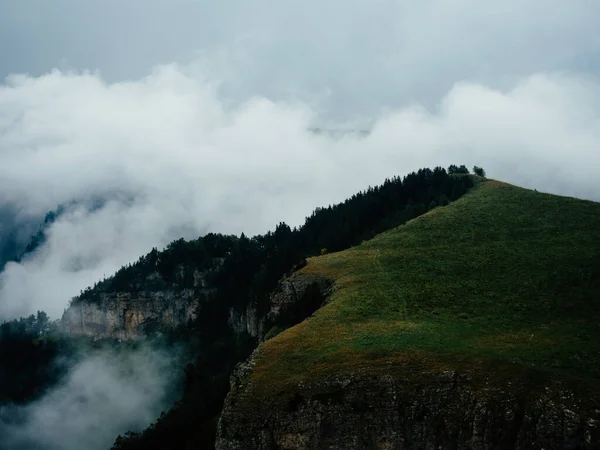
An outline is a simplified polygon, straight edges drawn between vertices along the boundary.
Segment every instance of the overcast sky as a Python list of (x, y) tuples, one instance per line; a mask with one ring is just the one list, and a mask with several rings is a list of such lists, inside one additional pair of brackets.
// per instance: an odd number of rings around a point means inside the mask
[[(600, 3), (596, 0), (510, 0), (492, 3), (475, 0), (408, 0), (281, 1), (108, 0), (101, 2), (77, 0), (0, 0), (0, 153), (0, 204), (16, 207), (22, 220), (40, 215), (74, 199), (83, 203), (97, 197), (109, 199), (104, 207), (90, 212), (83, 207), (71, 210), (50, 228), (48, 243), (20, 264), (9, 264), (0, 276), (0, 317), (12, 317), (44, 309), (57, 319), (71, 296), (125, 264), (179, 236), (196, 237), (209, 231), (263, 233), (282, 220), (297, 226), (317, 206), (337, 202), (388, 177), (427, 166), (455, 164), (482, 165), (491, 177), (539, 190), (600, 200), (597, 177), (600, 166)], [(306, 132), (311, 127), (370, 128), (372, 134), (334, 137)]]
[(459, 80), (478, 81), (492, 87), (506, 88), (521, 77), (540, 72), (569, 71), (597, 74), (600, 67), (600, 3), (596, 0), (510, 0), (489, 3), (478, 0), (331, 0), (320, 2), (305, 0), (206, 1), (202, 0), (107, 0), (100, 2), (81, 0), (1, 0), (0, 13), (0, 77), (16, 72), (37, 76), (54, 68), (97, 69), (106, 81), (136, 80), (146, 75), (156, 65), (176, 62), (184, 65), (196, 61), (222, 83), (223, 91), (234, 99), (240, 100), (252, 95), (309, 100), (328, 114), (348, 118), (376, 115), (382, 107), (395, 107), (411, 101), (435, 103)]

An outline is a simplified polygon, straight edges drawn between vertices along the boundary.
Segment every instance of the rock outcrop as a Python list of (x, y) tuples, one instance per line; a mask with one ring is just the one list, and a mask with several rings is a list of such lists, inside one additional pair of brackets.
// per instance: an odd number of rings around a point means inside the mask
[[(184, 289), (144, 290), (144, 285), (136, 292), (122, 292), (100, 293), (95, 296), (93, 301), (75, 298), (62, 317), (61, 322), (63, 330), (70, 334), (98, 338), (112, 338), (128, 340), (141, 338), (145, 326), (174, 327), (194, 318), (200, 299), (210, 301), (212, 291), (207, 284), (205, 274), (198, 272), (194, 274), (193, 289)], [(319, 308), (327, 300), (332, 284), (324, 278), (300, 273), (296, 273), (280, 282), (277, 288), (270, 297), (268, 306), (265, 311), (260, 311), (257, 305), (251, 303), (237, 309), (232, 307), (229, 312), (228, 323), (222, 325), (231, 327), (236, 334), (246, 333), (259, 341), (263, 341), (268, 330), (275, 325), (285, 329), (301, 321)], [(148, 284), (153, 283), (153, 277), (149, 277)]]
[(113, 338), (127, 340), (136, 339), (142, 336), (144, 327), (155, 325), (162, 327), (173, 327), (186, 322), (194, 317), (196, 307), (198, 303), (198, 297), (193, 290), (175, 291), (107, 293), (98, 294), (100, 298), (93, 302), (73, 302), (66, 311), (61, 320), (63, 330), (72, 335), (79, 335), (94, 338)]
[(231, 308), (229, 312), (228, 325), (238, 334), (246, 332), (260, 342), (264, 341), (271, 327), (277, 327), (281, 329), (287, 328), (300, 322), (313, 313), (325, 303), (333, 289), (331, 281), (325, 278), (300, 272), (292, 275), (281, 280), (276, 288), (269, 298), (268, 308), (266, 312), (261, 312), (255, 304), (249, 304), (241, 311)]
[[(61, 318), (62, 330), (72, 335), (86, 336), (92, 338), (110, 338), (126, 340), (138, 339), (144, 335), (144, 329), (161, 328), (173, 328), (194, 318), (200, 301), (209, 299), (213, 291), (208, 285), (205, 272), (193, 271), (190, 288), (178, 288), (176, 284), (168, 285), (160, 280), (159, 273), (152, 273), (146, 277), (144, 281), (135, 286), (135, 291), (127, 292), (96, 292), (88, 298), (75, 297)], [(176, 279), (182, 280), (185, 276), (185, 266), (179, 265), (176, 271)]]
[(515, 390), (512, 379), (501, 383), (479, 380), (476, 384), (470, 376), (454, 371), (431, 372), (423, 370), (420, 382), (409, 381), (405, 378), (389, 373), (370, 374), (359, 371), (351, 375), (342, 375), (300, 384), (286, 393), (258, 393), (249, 378), (259, 348), (248, 362), (239, 365), (231, 380), (231, 389), (224, 406), (218, 428), (216, 450), (369, 449), (385, 450), (400, 449), (581, 449), (600, 448), (600, 410), (587, 410), (569, 401), (574, 398), (569, 389), (558, 382), (550, 382), (540, 391)]
[(312, 314), (326, 302), (335, 288), (331, 280), (324, 277), (302, 272), (297, 272), (291, 276), (282, 280), (270, 297), (270, 308), (266, 318), (268, 322), (285, 326), (290, 326), (300, 322)]
[(232, 307), (229, 310), (228, 325), (233, 329), (235, 333), (239, 335), (243, 333), (246, 333), (255, 338), (261, 337), (264, 333), (264, 317), (259, 317), (259, 314), (256, 305), (250, 303), (241, 311)]

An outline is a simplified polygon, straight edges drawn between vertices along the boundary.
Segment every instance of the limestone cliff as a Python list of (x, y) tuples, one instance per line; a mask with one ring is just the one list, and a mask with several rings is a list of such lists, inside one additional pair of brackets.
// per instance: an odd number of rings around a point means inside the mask
[(303, 320), (325, 303), (333, 288), (331, 281), (323, 277), (301, 273), (295, 273), (290, 276), (282, 279), (269, 298), (267, 311), (260, 311), (256, 305), (251, 303), (245, 306), (241, 311), (234, 308), (230, 308), (228, 324), (238, 334), (246, 332), (251, 336), (257, 338), (259, 342), (263, 342), (272, 326), (281, 329), (287, 328)]
[(61, 321), (63, 329), (70, 334), (86, 336), (96, 338), (137, 339), (142, 335), (143, 326), (153, 322), (163, 327), (173, 327), (186, 322), (194, 317), (196, 307), (198, 303), (198, 298), (193, 290), (176, 291), (105, 293), (99, 295), (99, 301), (93, 302), (74, 302), (64, 314)]
[[(194, 318), (200, 299), (210, 301), (213, 290), (208, 286), (205, 274), (195, 272), (193, 286), (189, 289), (176, 289), (169, 287), (158, 290), (144, 290), (145, 285), (141, 284), (136, 292), (118, 292), (100, 293), (95, 296), (93, 301), (75, 298), (62, 317), (61, 323), (64, 331), (70, 334), (97, 338), (136, 339), (142, 336), (143, 328), (151, 324), (163, 327), (174, 327)], [(282, 280), (270, 298), (267, 309), (262, 311), (253, 303), (230, 309), (227, 325), (237, 334), (247, 333), (258, 341), (263, 341), (268, 330), (274, 326), (286, 328), (299, 322), (320, 307), (326, 299), (331, 283), (324, 278), (301, 274), (295, 274)], [(155, 276), (149, 276), (147, 285), (150, 286)]]
[[(91, 295), (74, 298), (60, 320), (64, 331), (70, 334), (94, 338), (137, 339), (142, 336), (145, 327), (171, 328), (184, 323), (195, 317), (197, 307), (201, 299), (209, 299), (213, 291), (208, 285), (206, 273), (196, 270), (191, 272), (191, 281), (188, 288), (180, 288), (174, 283), (166, 284), (156, 272), (151, 273), (131, 291), (119, 292), (95, 292)], [(187, 268), (181, 265), (176, 268), (175, 280), (183, 280)]]

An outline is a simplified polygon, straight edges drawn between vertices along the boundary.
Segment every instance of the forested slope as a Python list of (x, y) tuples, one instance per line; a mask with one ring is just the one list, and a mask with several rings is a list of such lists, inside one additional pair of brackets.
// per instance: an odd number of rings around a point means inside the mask
[(300, 273), (329, 277), (337, 287), (330, 302), (311, 318), (262, 344), (234, 383), (220, 424), (220, 448), (422, 448), (426, 447), (505, 448), (581, 448), (600, 445), (598, 439), (600, 359), (600, 204), (592, 202), (539, 193), (495, 181), (483, 181), (464, 197), (446, 207), (439, 207), (354, 248), (310, 259)]

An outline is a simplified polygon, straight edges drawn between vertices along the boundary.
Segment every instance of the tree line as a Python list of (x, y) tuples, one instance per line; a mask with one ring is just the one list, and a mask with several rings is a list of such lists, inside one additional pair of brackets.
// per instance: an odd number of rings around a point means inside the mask
[[(26, 403), (36, 398), (43, 392), (45, 388), (57, 382), (67, 369), (60, 363), (65, 361), (67, 356), (75, 352), (71, 341), (61, 338), (58, 334), (57, 324), (50, 321), (46, 313), (39, 310), (36, 315), (5, 322), (0, 325), (0, 403)], [(66, 357), (59, 361), (58, 356)]]

